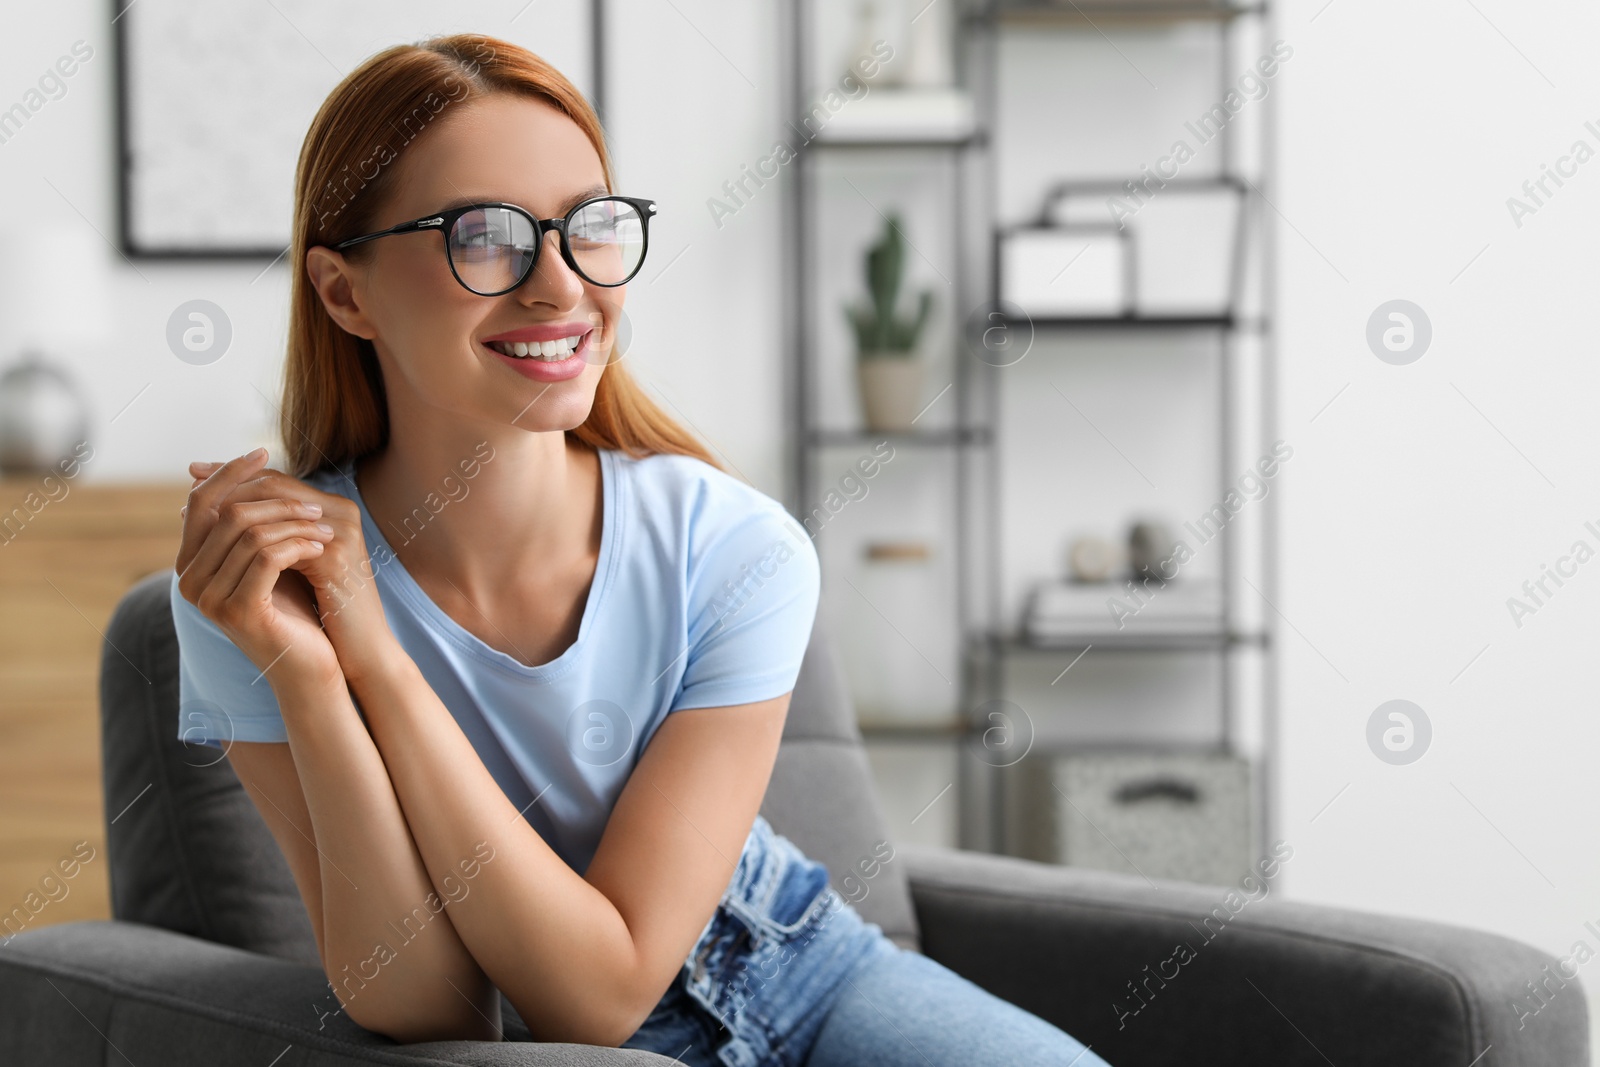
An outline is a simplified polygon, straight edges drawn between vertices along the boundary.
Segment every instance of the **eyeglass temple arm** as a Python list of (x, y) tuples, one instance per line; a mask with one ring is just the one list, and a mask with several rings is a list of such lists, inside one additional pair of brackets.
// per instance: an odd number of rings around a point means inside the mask
[(339, 243), (335, 248), (339, 250), (384, 236), (407, 233), (427, 228), (438, 228), (442, 226), (445, 218), (441, 215), (402, 223), (388, 230), (364, 235), (349, 239)]

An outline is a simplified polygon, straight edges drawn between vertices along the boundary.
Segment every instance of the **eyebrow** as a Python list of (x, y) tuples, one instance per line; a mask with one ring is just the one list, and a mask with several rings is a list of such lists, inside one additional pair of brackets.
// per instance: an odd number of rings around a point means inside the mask
[[(610, 191), (603, 185), (597, 184), (572, 195), (558, 205), (556, 216), (563, 216), (580, 202), (599, 196), (609, 195)], [(500, 201), (495, 197), (484, 195), (480, 196), (459, 196), (441, 206), (438, 210), (445, 211), (469, 204), (492, 202), (512, 202), (510, 201)]]

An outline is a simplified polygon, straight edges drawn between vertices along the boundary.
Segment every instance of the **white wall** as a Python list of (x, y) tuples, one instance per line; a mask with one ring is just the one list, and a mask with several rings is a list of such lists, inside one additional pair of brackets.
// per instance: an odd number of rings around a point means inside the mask
[[(1278, 30), (1297, 49), (1280, 92), (1281, 432), (1301, 445), (1282, 485), (1284, 549), (1281, 608), (1297, 630), (1284, 628), (1282, 830), (1298, 846), (1283, 883), (1293, 896), (1486, 927), (1565, 956), (1579, 938), (1600, 949), (1582, 923), (1600, 916), (1600, 855), (1588, 838), (1596, 801), (1592, 770), (1600, 729), (1595, 714), (1600, 567), (1585, 567), (1518, 628), (1505, 602), (1580, 539), (1600, 548), (1583, 523), (1600, 515), (1592, 416), (1600, 389), (1592, 320), (1600, 274), (1592, 243), (1600, 221), (1600, 162), (1591, 161), (1518, 227), (1505, 202), (1581, 139), (1600, 151), (1600, 138), (1583, 124), (1600, 117), (1592, 45), (1600, 26), (1592, 4), (1381, 4), (1356, 0), (1288, 0)], [(1420, 304), (1433, 323), (1433, 345), (1418, 362), (1398, 367), (1377, 360), (1364, 342), (1365, 320), (1380, 303), (1397, 297)], [(1371, 755), (1363, 726), (1377, 704), (1405, 698), (1424, 708), (1435, 729), (1431, 750), (1415, 764), (1391, 767)], [(1579, 971), (1590, 990), (1600, 990), (1600, 977)]]

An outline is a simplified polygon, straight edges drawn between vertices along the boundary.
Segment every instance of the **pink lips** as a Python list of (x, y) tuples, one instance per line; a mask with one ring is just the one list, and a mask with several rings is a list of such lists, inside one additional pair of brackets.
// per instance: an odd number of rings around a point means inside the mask
[[(575, 327), (564, 324), (557, 327), (530, 327), (488, 340), (501, 341), (544, 341), (585, 332), (576, 350), (567, 358), (557, 361), (548, 361), (530, 357), (521, 358), (504, 354), (485, 343), (483, 347), (518, 373), (532, 380), (550, 382), (567, 380), (579, 376), (584, 370), (592, 336), (592, 329), (580, 324)], [(538, 337), (524, 336), (536, 331), (551, 335)], [(551, 329), (564, 329), (567, 331), (551, 333)]]

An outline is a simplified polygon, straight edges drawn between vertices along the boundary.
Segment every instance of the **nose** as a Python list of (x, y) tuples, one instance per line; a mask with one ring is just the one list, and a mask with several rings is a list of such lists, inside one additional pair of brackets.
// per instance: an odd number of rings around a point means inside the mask
[(543, 234), (536, 264), (519, 291), (519, 296), (526, 292), (563, 307), (570, 307), (581, 297), (584, 289), (584, 281), (565, 261), (561, 254), (561, 234), (552, 227)]

